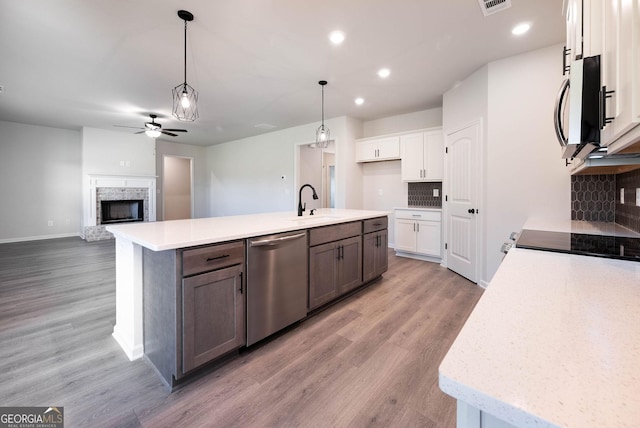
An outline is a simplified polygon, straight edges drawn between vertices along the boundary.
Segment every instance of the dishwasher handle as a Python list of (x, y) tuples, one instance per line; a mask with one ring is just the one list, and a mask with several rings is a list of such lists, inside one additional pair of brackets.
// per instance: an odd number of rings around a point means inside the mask
[(292, 235), (271, 239), (260, 240), (254, 241), (249, 241), (250, 247), (267, 246), (271, 246), (279, 244), (288, 241), (297, 239), (306, 236), (306, 232), (301, 234)]

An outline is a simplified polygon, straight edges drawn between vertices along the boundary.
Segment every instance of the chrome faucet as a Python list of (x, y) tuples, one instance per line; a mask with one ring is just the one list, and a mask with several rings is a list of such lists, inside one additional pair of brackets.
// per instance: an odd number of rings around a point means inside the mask
[(313, 192), (312, 198), (317, 201), (318, 197), (316, 191), (312, 185), (308, 184), (305, 184), (300, 188), (299, 193), (298, 214), (296, 215), (301, 216), (302, 216), (304, 211), (306, 210), (306, 202), (303, 207), (301, 196), (302, 198), (302, 190), (306, 187), (310, 187)]

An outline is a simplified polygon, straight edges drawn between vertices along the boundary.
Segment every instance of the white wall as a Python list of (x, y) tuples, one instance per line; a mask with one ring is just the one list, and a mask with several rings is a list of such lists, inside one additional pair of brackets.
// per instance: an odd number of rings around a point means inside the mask
[[(392, 161), (372, 162), (360, 164), (362, 175), (362, 208), (368, 210), (379, 210), (392, 212), (395, 207), (407, 207), (408, 201), (408, 184), (401, 181), (401, 161)], [(369, 137), (409, 131), (426, 128), (442, 126), (442, 108), (435, 108), (429, 110), (389, 117), (363, 123), (364, 137)], [(389, 243), (392, 247), (395, 242), (394, 217), (392, 213), (389, 217)]]
[(155, 140), (143, 134), (137, 134), (84, 127), (82, 131), (82, 174), (111, 175), (155, 176), (156, 172), (155, 153)]
[(194, 210), (193, 217), (198, 218), (209, 217), (209, 200), (207, 155), (207, 151), (206, 147), (183, 144), (178, 144), (173, 142), (157, 139), (156, 142), (156, 169), (158, 177), (157, 186), (157, 219), (162, 221), (162, 216), (163, 162), (164, 155), (193, 158), (194, 204)]
[(501, 245), (512, 231), (518, 231), (529, 216), (570, 218), (570, 173), (560, 158), (553, 129), (553, 104), (562, 79), (559, 52), (562, 46), (553, 46), (490, 63), (467, 78), (460, 85), (444, 94), (443, 101), (443, 128), (447, 134), (479, 118), (483, 125), (483, 140), (484, 160), (481, 182), (481, 250), (479, 255), (481, 267), (480, 281), (484, 286), (491, 280), (503, 257), (499, 250)]
[(442, 107), (430, 109), (401, 115), (399, 115), (363, 122), (363, 133), (362, 137), (369, 137), (402, 132), (431, 127), (442, 126)]
[[(82, 210), (81, 205), (81, 139), (79, 131), (29, 125), (0, 121), (0, 169), (2, 176), (0, 183), (0, 242), (7, 242), (63, 236), (80, 235)], [(48, 226), (48, 220), (53, 220), (53, 226)]]
[(511, 231), (519, 231), (528, 217), (557, 217), (570, 219), (570, 174), (561, 158), (553, 126), (553, 112), (555, 99), (563, 78), (561, 71), (561, 44), (490, 63), (488, 70), (488, 96), (489, 115), (486, 166), (487, 175), (486, 212), (487, 226), (486, 252), (487, 256), (485, 278), (491, 280), (503, 256), (499, 251), (500, 246)]
[[(281, 211), (292, 211), (296, 209), (298, 188), (294, 188), (294, 157), (296, 144), (313, 142), (318, 123), (313, 123), (216, 145), (206, 148), (209, 182), (210, 216), (219, 216)], [(362, 178), (354, 161), (355, 153), (353, 142), (355, 135), (362, 122), (344, 117), (324, 121), (336, 142), (336, 179), (337, 185), (336, 208), (360, 208), (361, 204)]]

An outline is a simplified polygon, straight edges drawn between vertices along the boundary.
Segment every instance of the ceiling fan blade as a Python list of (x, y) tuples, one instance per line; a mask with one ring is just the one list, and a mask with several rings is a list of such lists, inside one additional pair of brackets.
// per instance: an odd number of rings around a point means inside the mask
[(188, 132), (187, 130), (183, 129), (164, 129), (165, 131), (178, 132)]
[(175, 137), (178, 135), (170, 132), (167, 132), (167, 130), (161, 130), (160, 132), (165, 135), (169, 135), (170, 136)]
[(145, 130), (141, 130), (143, 131), (136, 132), (133, 134), (141, 134), (147, 132)]
[(119, 125), (113, 125), (111, 126), (125, 128), (138, 129), (142, 129), (144, 128), (138, 127), (127, 126)]

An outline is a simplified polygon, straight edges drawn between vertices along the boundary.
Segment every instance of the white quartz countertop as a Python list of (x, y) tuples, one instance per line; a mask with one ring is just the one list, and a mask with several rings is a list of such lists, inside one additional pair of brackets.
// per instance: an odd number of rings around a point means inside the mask
[(585, 234), (615, 236), (626, 237), (640, 237), (640, 233), (635, 232), (620, 225), (612, 222), (602, 222), (580, 221), (566, 219), (550, 218), (529, 218), (521, 229), (548, 231), (555, 232), (578, 233)]
[(510, 251), (439, 367), (440, 388), (446, 393), (475, 407), (517, 426), (554, 427), (637, 427), (640, 423), (640, 263), (634, 262), (520, 249)]
[(336, 209), (318, 209), (313, 217), (306, 211), (303, 217), (298, 217), (296, 211), (220, 217), (113, 225), (107, 226), (106, 230), (112, 233), (118, 238), (126, 239), (154, 251), (159, 251), (208, 244), (298, 230), (383, 216), (387, 216), (390, 212), (382, 211)]

